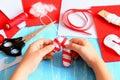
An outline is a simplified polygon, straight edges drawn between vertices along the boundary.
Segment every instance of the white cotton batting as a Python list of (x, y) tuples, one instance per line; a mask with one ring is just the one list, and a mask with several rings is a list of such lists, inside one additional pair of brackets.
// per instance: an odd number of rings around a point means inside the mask
[(53, 12), (51, 11), (56, 10), (56, 7), (54, 5), (50, 4), (44, 4), (40, 2), (36, 2), (38, 3), (33, 4), (30, 10), (30, 12), (33, 16), (37, 17), (41, 17), (46, 16), (48, 12)]

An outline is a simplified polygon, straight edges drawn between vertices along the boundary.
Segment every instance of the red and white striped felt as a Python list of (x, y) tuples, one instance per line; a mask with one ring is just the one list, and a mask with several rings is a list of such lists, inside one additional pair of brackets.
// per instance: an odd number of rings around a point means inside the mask
[(62, 50), (62, 62), (65, 67), (69, 67), (71, 65), (72, 61), (72, 56), (75, 60), (76, 59), (78, 58), (78, 54), (74, 53), (71, 53), (71, 50), (66, 48), (65, 45), (70, 43), (70, 42), (67, 38), (62, 36), (59, 36), (55, 38), (53, 42), (54, 46), (55, 46), (54, 51), (56, 52), (60, 51), (61, 48)]

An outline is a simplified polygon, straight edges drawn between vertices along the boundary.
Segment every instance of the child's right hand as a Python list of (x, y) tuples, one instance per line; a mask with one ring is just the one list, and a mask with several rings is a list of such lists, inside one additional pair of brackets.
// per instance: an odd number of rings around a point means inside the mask
[(70, 40), (70, 44), (67, 44), (66, 47), (78, 53), (86, 62), (90, 67), (92, 67), (96, 64), (99, 59), (100, 61), (100, 58), (98, 54), (92, 45), (87, 39), (79, 38), (74, 38)]

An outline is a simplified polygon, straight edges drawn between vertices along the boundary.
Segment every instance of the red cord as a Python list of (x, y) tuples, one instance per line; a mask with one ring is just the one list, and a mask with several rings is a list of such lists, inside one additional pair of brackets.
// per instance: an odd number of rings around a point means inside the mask
[[(74, 9), (70, 9), (66, 11), (65, 12), (62, 17), (63, 23), (66, 27), (72, 30), (84, 33), (88, 35), (90, 35), (92, 34), (85, 31), (89, 29), (90, 29), (93, 24), (94, 23), (92, 23), (84, 29), (82, 28), (86, 26), (89, 20), (85, 13), (87, 13), (91, 14), (92, 13), (88, 11), (90, 10), (84, 10)], [(77, 12), (81, 12), (84, 16), (86, 18), (82, 18), (82, 17), (81, 15), (80, 18), (81, 18), (85, 21), (85, 24), (82, 26), (76, 26), (71, 23), (68, 17), (70, 14), (75, 13)]]

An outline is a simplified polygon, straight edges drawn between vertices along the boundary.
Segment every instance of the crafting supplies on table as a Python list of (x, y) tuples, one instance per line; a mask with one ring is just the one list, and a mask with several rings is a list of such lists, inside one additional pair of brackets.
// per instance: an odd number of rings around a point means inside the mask
[[(89, 41), (91, 41), (97, 50), (99, 55), (101, 55), (105, 62), (112, 62), (110, 63), (106, 63), (108, 66), (110, 70), (115, 77), (115, 80), (119, 80), (119, 77), (115, 75), (120, 73), (119, 68), (115, 71), (113, 71), (113, 66), (112, 68), (111, 64), (119, 66), (119, 62), (118, 64), (112, 63), (114, 61), (118, 61), (120, 60), (120, 56), (115, 52), (119, 52), (120, 51), (116, 51), (116, 47), (113, 51), (111, 48), (113, 48), (113, 44), (111, 47), (111, 44), (106, 44), (110, 41), (114, 43), (115, 45), (119, 45), (119, 31), (120, 28), (105, 21), (99, 14), (98, 16), (98, 12), (104, 9), (105, 10), (111, 13), (113, 13), (117, 15), (118, 18), (120, 15), (120, 13), (118, 12), (119, 8), (119, 4), (115, 6), (110, 4), (116, 4), (117, 0), (113, 2), (109, 0), (108, 3), (112, 6), (102, 6), (102, 5), (106, 5), (107, 0), (104, 0), (102, 4), (100, 2), (100, 0), (97, 1), (93, 0), (94, 1), (88, 0), (86, 4), (86, 0), (80, 0), (75, 1), (69, 0), (69, 4), (65, 4), (68, 2), (65, 0), (63, 0), (61, 5), (61, 0), (49, 0), (51, 1), (45, 0), (22, 0), (18, 3), (22, 3), (23, 10), (17, 11), (14, 12), (19, 12), (18, 16), (14, 14), (14, 17), (10, 18), (7, 13), (7, 10), (4, 10), (0, 11), (0, 17), (2, 14), (2, 21), (3, 23), (0, 22), (0, 34), (3, 36), (0, 36), (1, 43), (2, 43), (4, 38), (11, 38), (17, 35), (19, 35), (18, 38), (23, 33), (27, 35), (27, 33), (31, 33), (29, 31), (36, 29), (37, 31), (38, 27), (37, 26), (41, 24), (47, 24), (53, 21), (57, 21), (55, 22), (59, 24), (51, 28), (48, 28), (50, 29), (42, 32), (44, 33), (36, 37), (36, 39), (41, 38), (48, 38), (54, 40), (58, 39), (59, 42), (58, 35), (66, 36), (68, 37), (66, 42), (69, 43), (69, 36), (78, 37), (87, 37)], [(93, 72), (92, 71), (85, 63), (81, 58), (77, 60), (72, 60), (72, 55), (69, 50), (63, 49), (65, 48), (61, 41), (61, 43), (58, 42), (59, 48), (60, 49), (56, 48), (58, 52), (56, 52), (55, 57), (52, 59), (48, 61), (43, 61), (40, 65), (36, 72), (36, 74), (31, 76), (28, 78), (33, 79), (35, 78), (44, 79), (35, 75), (38, 74), (41, 76), (45, 76), (44, 80), (50, 79), (51, 80), (58, 79), (73, 80), (80, 80), (83, 75), (87, 77), (83, 78), (86, 80), (95, 80), (95, 77)], [(15, 68), (9, 66), (15, 65), (13, 64), (19, 63), (22, 58), (20, 55), (20, 57), (16, 57), (14, 61), (9, 64), (7, 63), (9, 58), (11, 59), (10, 55), (6, 57), (4, 53), (2, 51), (2, 57), (0, 63), (1, 63), (0, 67), (2, 66), (1, 76), (0, 80), (9, 80), (10, 77), (12, 73), (6, 73), (10, 70), (14, 71)], [(38, 11), (39, 15), (38, 16), (34, 15), (33, 9), (30, 13), (30, 9), (31, 9), (36, 6), (31, 6), (34, 4), (40, 4), (45, 7), (44, 8), (43, 12), (46, 8), (46, 10), (52, 6), (52, 8), (53, 12), (49, 11), (49, 9), (45, 17), (43, 14), (41, 18), (40, 13), (44, 13)], [(36, 40), (34, 40), (33, 38), (31, 41), (26, 44), (23, 49), (23, 54), (29, 45), (29, 44)], [(17, 24), (12, 24), (17, 20), (13, 19), (15, 18), (19, 19), (19, 16), (21, 16), (21, 14), (24, 20), (22, 22), (22, 20), (18, 21), (17, 22)], [(76, 20), (81, 21), (82, 25), (78, 23), (77, 22), (77, 26), (70, 22), (76, 22), (72, 20)], [(7, 23), (15, 26), (10, 28), (7, 26), (9, 29), (4, 29)], [(90, 21), (93, 19), (90, 25), (92, 24), (92, 26), (90, 26), (82, 27)], [(20, 23), (23, 22), (23, 27), (16, 25)], [(118, 39), (113, 40), (113, 36), (112, 38), (110, 37), (114, 35), (114, 38), (116, 35)], [(70, 11), (69, 15), (64, 15), (65, 11), (68, 12)], [(85, 35), (84, 32), (86, 32), (91, 34), (93, 35)], [(65, 20), (68, 24), (66, 24), (61, 20)], [(78, 30), (82, 32), (77, 32), (76, 29), (80, 29)], [(70, 30), (71, 26), (74, 26), (71, 28), (75, 30)], [(7, 64), (4, 64), (3, 61), (6, 61)], [(24, 12), (27, 13), (28, 16), (25, 15)], [(25, 19), (26, 20), (26, 24), (25, 25), (24, 21)], [(63, 57), (67, 55), (67, 59)], [(99, 46), (100, 46), (101, 53), (99, 50)], [(67, 68), (63, 67), (63, 65), (68, 67)], [(37, 5), (38, 9), (41, 9), (39, 5), (39, 8)], [(82, 19), (75, 18), (78, 17)], [(62, 37), (63, 41), (64, 43), (64, 39)], [(60, 11), (60, 6), (61, 6), (61, 10)], [(56, 31), (58, 28), (58, 34), (57, 31)], [(66, 54), (65, 50), (66, 51), (68, 52)], [(47, 73), (47, 75), (43, 75)], [(110, 17), (107, 18), (111, 18), (111, 15)], [(3, 77), (6, 76), (7, 74), (7, 77)], [(93, 5), (92, 6), (92, 7), (89, 6)], [(24, 26), (26, 26), (27, 23), (27, 27)], [(69, 23), (70, 26), (68, 26)], [(120, 2), (119, 0), (117, 1)], [(97, 6), (95, 5), (98, 4)], [(1, 4), (0, 7), (1, 9)], [(15, 11), (10, 11), (13, 12)], [(81, 13), (83, 12), (84, 14)], [(60, 15), (60, 20), (59, 18)], [(116, 19), (115, 17), (114, 20)], [(12, 22), (9, 21), (11, 20)], [(26, 30), (24, 29), (27, 28)], [(98, 38), (98, 43), (97, 41)], [(40, 72), (42, 71), (43, 73)], [(98, 44), (99, 41), (99, 45)]]

